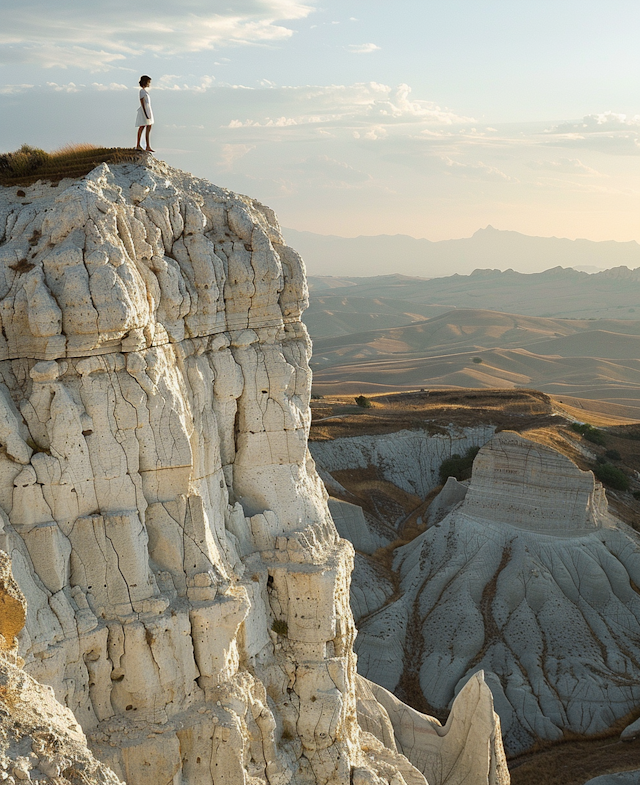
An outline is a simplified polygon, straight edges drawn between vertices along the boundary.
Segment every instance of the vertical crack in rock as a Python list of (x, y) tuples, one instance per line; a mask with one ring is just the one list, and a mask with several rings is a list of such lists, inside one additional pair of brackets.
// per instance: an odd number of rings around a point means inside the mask
[[(444, 785), (422, 761), (424, 750), (419, 742), (406, 757), (397, 751), (388, 711), (357, 679), (349, 590), (354, 548), (338, 536), (308, 449), (311, 343), (299, 317), (309, 300), (302, 259), (285, 245), (274, 213), (264, 206), (152, 160), (144, 164), (101, 165), (81, 180), (29, 186), (29, 207), (16, 200), (14, 189), (0, 189), (0, 288), (0, 438), (6, 450), (0, 455), (0, 547), (12, 555), (14, 573), (29, 608), (19, 645), (27, 673), (50, 687), (81, 723), (95, 755), (128, 785), (189, 784), (267, 785)], [(453, 782), (493, 785), (507, 781), (490, 767), (504, 754), (489, 692), (479, 689), (444, 736), (431, 735), (428, 758), (439, 772), (458, 753)], [(401, 732), (429, 721), (421, 715), (403, 715)], [(5, 602), (0, 627), (9, 633), (12, 613)]]

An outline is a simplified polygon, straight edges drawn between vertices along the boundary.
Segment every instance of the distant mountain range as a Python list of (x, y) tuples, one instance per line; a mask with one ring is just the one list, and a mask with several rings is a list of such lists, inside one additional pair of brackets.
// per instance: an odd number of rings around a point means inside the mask
[(303, 318), (313, 339), (350, 334), (373, 329), (399, 327), (437, 316), (452, 309), (482, 309), (528, 316), (581, 319), (640, 320), (640, 268), (632, 270), (622, 266), (590, 275), (570, 268), (557, 267), (541, 273), (525, 274), (513, 271), (478, 270), (470, 275), (455, 275), (428, 279), (396, 275), (365, 277), (310, 276), (311, 304)]
[(469, 273), (479, 268), (506, 270), (510, 268), (526, 273), (539, 272), (558, 266), (573, 268), (590, 272), (621, 266), (640, 268), (640, 245), (636, 242), (573, 240), (562, 238), (528, 236), (517, 232), (497, 230), (489, 226), (475, 232), (472, 237), (435, 242), (403, 235), (364, 236), (349, 238), (283, 229), (286, 240), (304, 257), (309, 275), (346, 276), (373, 276), (394, 273), (425, 278)]

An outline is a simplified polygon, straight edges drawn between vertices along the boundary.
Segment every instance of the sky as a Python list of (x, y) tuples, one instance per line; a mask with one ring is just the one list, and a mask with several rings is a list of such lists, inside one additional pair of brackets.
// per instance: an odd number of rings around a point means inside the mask
[(0, 152), (15, 149), (25, 142), (51, 151), (70, 143), (133, 147), (140, 74), (150, 74), (155, 124), (151, 140), (159, 158), (227, 188), (251, 195), (275, 209), (283, 226), (316, 233), (349, 236), (399, 233), (436, 240), (464, 237), (487, 225), (534, 235), (607, 240), (640, 240), (640, 4), (635, 0), (252, 0), (143, 0), (139, 2), (80, 0), (0, 0)]

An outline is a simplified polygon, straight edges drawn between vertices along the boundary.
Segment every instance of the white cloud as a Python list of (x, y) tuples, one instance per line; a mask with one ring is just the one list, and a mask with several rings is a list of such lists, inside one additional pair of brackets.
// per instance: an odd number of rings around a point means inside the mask
[(584, 116), (582, 120), (577, 122), (569, 122), (557, 125), (548, 130), (547, 133), (558, 134), (576, 133), (581, 134), (598, 133), (622, 130), (627, 131), (634, 128), (640, 129), (640, 114), (630, 118), (625, 115), (609, 111), (599, 114), (592, 114)]
[(108, 3), (89, 3), (84, 0), (66, 0), (54, 3), (49, 0), (33, 0), (27, 4), (20, 0), (3, 0), (2, 23), (0, 30), (0, 63), (36, 63), (45, 67), (76, 67), (92, 71), (107, 70), (129, 57), (143, 54), (174, 55), (186, 52), (195, 52), (232, 45), (263, 44), (287, 40), (294, 32), (281, 23), (306, 18), (314, 8), (300, 0), (232, 0), (213, 11), (208, 0), (156, 0), (151, 10), (144, 4), (133, 4), (125, 0), (112, 0)]
[(60, 84), (53, 82), (47, 82), (47, 87), (57, 92), (75, 93), (80, 91), (80, 89), (85, 87), (85, 85), (76, 85), (73, 81), (66, 84)]
[(108, 84), (96, 83), (95, 82), (91, 84), (91, 87), (99, 91), (115, 91), (128, 90), (131, 88), (124, 84), (113, 82)]
[(581, 175), (598, 176), (602, 176), (599, 172), (583, 163), (578, 159), (566, 158), (562, 158), (554, 161), (542, 161), (540, 160), (528, 162), (528, 166), (535, 170), (544, 170), (559, 173), (576, 174)]
[(157, 90), (186, 91), (196, 93), (202, 93), (206, 92), (214, 85), (215, 77), (210, 75), (201, 76), (198, 82), (189, 84), (183, 80), (183, 77), (176, 75), (163, 75), (157, 79), (152, 80), (152, 89)]
[(615, 155), (640, 155), (640, 115), (629, 117), (625, 115), (608, 111), (600, 114), (591, 114), (583, 117), (581, 121), (563, 123), (545, 130), (546, 143), (550, 145), (579, 149), (588, 149)]
[(517, 182), (517, 179), (509, 176), (500, 170), (481, 161), (470, 163), (465, 163), (457, 161), (445, 156), (441, 159), (447, 168), (449, 173), (475, 179), (502, 182)]
[(96, 42), (95, 49), (70, 43), (66, 46), (49, 43), (45, 41), (35, 43), (28, 41), (22, 44), (3, 45), (3, 36), (0, 31), (0, 64), (17, 64), (36, 63), (43, 67), (48, 68), (58, 67), (65, 68), (71, 67), (86, 70), (93, 73), (108, 70), (125, 60), (126, 56), (122, 52), (106, 51)]
[(368, 54), (381, 49), (381, 47), (373, 43), (366, 43), (364, 44), (352, 44), (345, 47), (348, 52), (359, 54)]
[(9, 84), (0, 86), (0, 95), (11, 95), (20, 93), (33, 88), (35, 86), (31, 84)]
[(411, 90), (405, 83), (396, 88), (373, 82), (348, 85), (301, 86), (268, 87), (268, 95), (264, 89), (254, 90), (247, 103), (260, 105), (267, 96), (270, 104), (281, 109), (282, 114), (241, 119), (235, 116), (225, 126), (232, 129), (250, 128), (281, 128), (289, 126), (325, 125), (333, 129), (344, 129), (357, 138), (384, 138), (394, 127), (417, 126), (417, 132), (424, 126), (450, 126), (471, 120), (431, 102), (411, 98)]

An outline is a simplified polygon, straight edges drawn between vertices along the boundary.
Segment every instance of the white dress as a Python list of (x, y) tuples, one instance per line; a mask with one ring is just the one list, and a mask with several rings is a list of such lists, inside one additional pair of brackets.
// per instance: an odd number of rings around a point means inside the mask
[(147, 117), (144, 112), (142, 106), (138, 107), (135, 126), (137, 127), (151, 125), (154, 123), (154, 119), (150, 101), (149, 92), (143, 88), (139, 92), (139, 97), (144, 103)]

